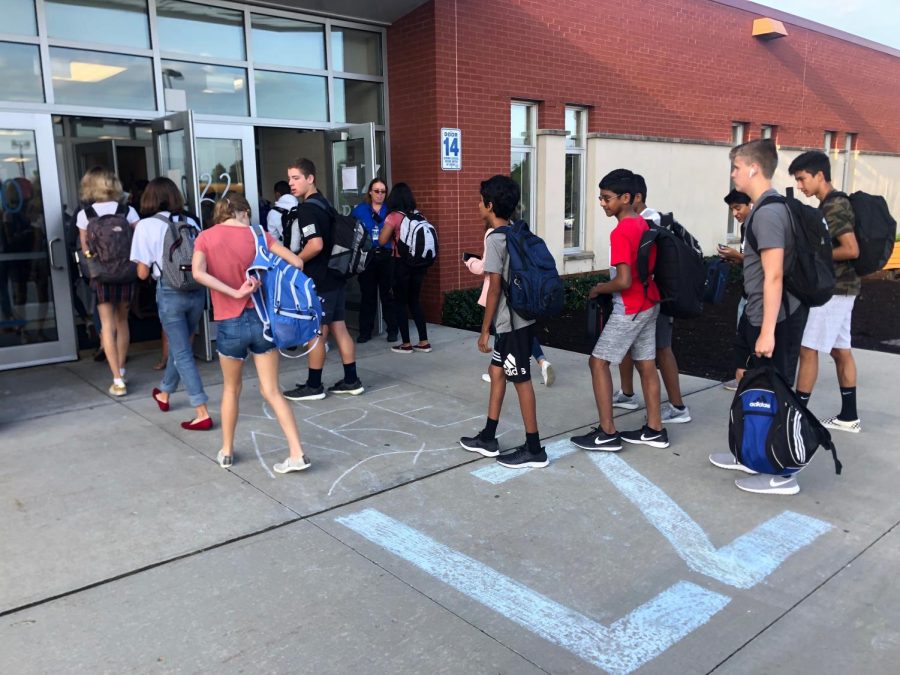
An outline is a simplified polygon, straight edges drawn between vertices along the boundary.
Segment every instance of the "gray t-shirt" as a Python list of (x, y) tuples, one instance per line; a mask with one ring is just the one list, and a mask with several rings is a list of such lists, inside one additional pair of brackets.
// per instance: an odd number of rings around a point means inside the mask
[[(760, 207), (754, 206), (748, 219), (758, 245), (758, 251), (747, 236), (744, 240), (743, 282), (747, 301), (745, 313), (750, 324), (754, 326), (761, 326), (763, 319), (763, 299), (764, 275), (759, 251), (772, 248), (781, 248), (785, 250), (785, 263), (793, 251), (793, 236), (789, 211), (784, 204), (775, 203), (764, 205)], [(790, 314), (799, 307), (799, 301), (785, 290)], [(760, 204), (767, 196), (779, 194), (773, 189), (768, 189), (755, 203)], [(785, 319), (785, 311), (783, 306), (779, 309), (778, 322)]]
[[(509, 275), (505, 233), (493, 231), (485, 238), (485, 251), (483, 265), (484, 273), (497, 273), (507, 280)], [(534, 321), (524, 319), (508, 306), (505, 293), (501, 292), (493, 322), (497, 334), (506, 333), (526, 327), (534, 323)]]

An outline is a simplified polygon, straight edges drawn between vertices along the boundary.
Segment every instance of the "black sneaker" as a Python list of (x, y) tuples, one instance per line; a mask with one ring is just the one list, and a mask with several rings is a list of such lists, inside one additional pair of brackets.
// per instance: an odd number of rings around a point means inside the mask
[(619, 433), (611, 434), (606, 433), (599, 427), (594, 427), (589, 433), (579, 436), (574, 436), (569, 439), (573, 444), (582, 449), (594, 451), (610, 451), (614, 452), (622, 450), (621, 439)]
[(396, 331), (392, 332), (388, 332), (386, 340), (389, 342), (396, 342), (398, 339), (398, 333), (399, 332)]
[(549, 466), (549, 461), (544, 447), (541, 447), (538, 453), (530, 452), (524, 444), (512, 451), (497, 458), (497, 463), (505, 467), (514, 469), (535, 468), (543, 468)]
[(670, 445), (666, 429), (659, 431), (652, 430), (648, 425), (643, 425), (642, 429), (624, 432), (620, 434), (622, 441), (634, 444), (643, 444), (658, 448), (665, 448)]
[(355, 396), (363, 393), (365, 390), (360, 380), (358, 379), (352, 383), (348, 383), (343, 380), (340, 381), (328, 388), (328, 392), (335, 394), (343, 394)]
[(284, 392), (284, 397), (293, 401), (316, 400), (324, 399), (326, 395), (323, 386), (313, 387), (306, 384), (298, 384), (295, 388)]
[(493, 439), (489, 441), (482, 440), (478, 435), (474, 437), (464, 437), (460, 438), (459, 443), (461, 447), (469, 451), (478, 453), (486, 457), (495, 457), (499, 455), (499, 444), (497, 440)]
[(358, 344), (362, 344), (367, 342), (371, 339), (371, 335), (362, 335), (362, 334), (357, 337), (356, 341)]

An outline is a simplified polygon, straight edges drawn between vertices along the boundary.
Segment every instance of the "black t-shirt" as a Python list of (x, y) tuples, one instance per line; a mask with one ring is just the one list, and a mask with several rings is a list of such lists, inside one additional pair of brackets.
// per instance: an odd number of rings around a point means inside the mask
[[(297, 207), (297, 221), (301, 244), (300, 251), (313, 239), (322, 238), (324, 243), (322, 251), (304, 264), (304, 271), (315, 283), (318, 292), (323, 292), (339, 288), (343, 282), (329, 273), (327, 268), (329, 257), (333, 242), (331, 218), (328, 212), (319, 206), (311, 203), (307, 200)], [(322, 195), (316, 193), (315, 198), (321, 201), (325, 201)]]

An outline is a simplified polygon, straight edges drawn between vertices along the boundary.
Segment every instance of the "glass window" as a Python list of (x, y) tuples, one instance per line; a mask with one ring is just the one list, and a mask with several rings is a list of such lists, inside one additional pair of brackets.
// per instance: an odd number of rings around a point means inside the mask
[(566, 153), (564, 207), (564, 247), (570, 249), (581, 248), (583, 244), (584, 182), (584, 154), (586, 126), (586, 111), (578, 108), (565, 108), (566, 141), (567, 149)]
[(375, 131), (375, 138), (374, 156), (375, 164), (375, 175), (382, 180), (387, 180), (386, 163), (386, 133), (383, 131)]
[(0, 28), (0, 32), (4, 33), (31, 36), (37, 36), (37, 31), (34, 0), (0, 0), (0, 15), (3, 19)]
[(238, 139), (197, 138), (195, 142), (199, 189), (201, 196), (201, 210), (204, 229), (214, 224), (211, 219), (215, 201), (230, 194), (245, 194), (242, 152), (242, 143)]
[(45, 0), (44, 4), (49, 37), (76, 41), (126, 46), (137, 48), (150, 48), (149, 30), (147, 4), (146, 0)]
[(334, 121), (340, 123), (360, 123), (373, 122), (377, 124), (383, 124), (382, 86), (380, 83), (341, 79), (335, 78), (334, 83)]
[(41, 74), (39, 50), (38, 45), (32, 45), (0, 42), (0, 81), (4, 82), (0, 90), (0, 99), (8, 101), (33, 102), (44, 102), (44, 95)]
[(238, 11), (174, 0), (157, 0), (157, 31), (161, 51), (237, 60), (245, 60), (243, 13)]
[(823, 143), (824, 147), (823, 148), (826, 153), (830, 152), (835, 146), (835, 142), (837, 134), (835, 131), (825, 131), (824, 134)]
[(328, 122), (327, 78), (318, 76), (284, 73), (256, 70), (254, 74), (255, 82), (257, 116), (282, 119), (319, 121)]
[(46, 221), (43, 204), (35, 133), (30, 130), (0, 129), (0, 243), (4, 275), (0, 280), (0, 325), (4, 326), (0, 334), (0, 347), (59, 340), (52, 289), (47, 242)]
[(331, 70), (382, 76), (381, 34), (377, 33), (334, 27), (331, 33), (332, 56), (333, 62)]
[(565, 128), (568, 133), (566, 140), (566, 144), (568, 148), (581, 148), (585, 147), (585, 125), (584, 123), (585, 111), (580, 109), (567, 108), (565, 112)]
[(301, 68), (326, 69), (324, 25), (311, 23), (276, 17), (253, 14), (252, 20), (253, 61), (258, 64), (274, 64)]
[(510, 174), (511, 178), (519, 184), (521, 190), (520, 211), (517, 216), (531, 223), (531, 210), (532, 158), (532, 153), (529, 151), (519, 151), (515, 150), (511, 152), (511, 163)]
[(188, 107), (195, 112), (223, 115), (248, 116), (248, 99), (246, 85), (246, 70), (242, 68), (164, 60), (161, 62), (165, 89), (185, 90)]
[(533, 141), (532, 134), (531, 119), (531, 115), (530, 111), (532, 106), (528, 104), (513, 103), (511, 107), (511, 143), (521, 145), (531, 145)]
[(151, 58), (51, 47), (50, 52), (52, 81), (56, 103), (142, 110), (156, 109)]

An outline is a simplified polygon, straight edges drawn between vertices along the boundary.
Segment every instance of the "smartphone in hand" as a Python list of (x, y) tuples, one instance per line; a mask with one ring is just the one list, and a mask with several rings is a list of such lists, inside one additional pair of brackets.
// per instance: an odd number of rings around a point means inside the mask
[(462, 253), (462, 258), (463, 262), (467, 262), (468, 260), (472, 258), (480, 260), (481, 256), (478, 255), (473, 253), (467, 252)]

